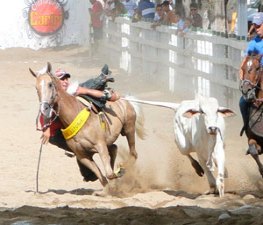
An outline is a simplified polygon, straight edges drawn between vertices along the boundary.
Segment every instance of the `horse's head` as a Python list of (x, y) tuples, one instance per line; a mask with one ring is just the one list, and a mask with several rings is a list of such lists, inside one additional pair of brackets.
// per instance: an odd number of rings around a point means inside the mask
[(261, 66), (260, 61), (262, 56), (260, 55), (256, 55), (252, 56), (247, 56), (243, 62), (241, 66), (241, 70), (243, 75), (243, 78), (241, 82), (240, 89), (244, 98), (247, 100), (252, 100), (256, 98), (256, 89), (258, 85), (261, 78)]
[(53, 108), (56, 102), (57, 93), (56, 86), (56, 82), (55, 82), (57, 78), (52, 74), (52, 67), (50, 63), (47, 63), (47, 66), (40, 70), (36, 72), (29, 68), (30, 73), (36, 78), (36, 89), (38, 94), (40, 105), (40, 111), (46, 118), (50, 119), (54, 110)]

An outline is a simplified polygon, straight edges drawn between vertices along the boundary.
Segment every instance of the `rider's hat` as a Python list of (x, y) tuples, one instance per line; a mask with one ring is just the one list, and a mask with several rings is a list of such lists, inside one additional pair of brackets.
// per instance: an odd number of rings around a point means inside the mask
[(257, 25), (261, 25), (263, 22), (263, 12), (259, 12), (254, 15), (252, 23)]
[(55, 71), (55, 76), (60, 79), (65, 78), (63, 77), (67, 77), (70, 78), (71, 76), (71, 75), (62, 69), (60, 69), (60, 68)]

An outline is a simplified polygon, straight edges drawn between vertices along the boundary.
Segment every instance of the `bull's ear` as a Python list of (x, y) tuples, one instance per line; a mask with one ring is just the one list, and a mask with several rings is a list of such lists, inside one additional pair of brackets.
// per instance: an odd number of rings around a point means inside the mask
[(29, 69), (30, 73), (35, 77), (37, 77), (37, 74), (35, 73), (34, 72), (30, 67)]
[(194, 109), (191, 109), (187, 110), (187, 111), (183, 113), (183, 116), (187, 118), (190, 118), (195, 115), (200, 113), (200, 111)]
[(219, 107), (218, 112), (224, 117), (228, 117), (237, 115), (236, 114), (236, 113), (230, 109), (223, 107)]
[(52, 66), (50, 62), (47, 62), (47, 72), (52, 73)]

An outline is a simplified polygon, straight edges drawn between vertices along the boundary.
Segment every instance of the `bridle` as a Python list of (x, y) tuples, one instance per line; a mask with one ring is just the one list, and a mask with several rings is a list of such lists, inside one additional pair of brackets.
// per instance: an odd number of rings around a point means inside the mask
[[(59, 108), (55, 100), (57, 99), (58, 95), (57, 90), (57, 86), (55, 85), (56, 79), (50, 72), (47, 72), (52, 81), (52, 82), (46, 85), (50, 85), (49, 88), (51, 88), (51, 95), (49, 99), (40, 100), (39, 105), (39, 110), (37, 118), (37, 122), (39, 118), (41, 114), (42, 115), (44, 119), (44, 123), (42, 127), (43, 130), (47, 128), (49, 126), (58, 118), (59, 114)], [(58, 107), (57, 108), (57, 109), (54, 108)]]
[[(261, 78), (262, 67), (260, 66), (260, 62), (259, 65), (257, 68), (254, 69), (257, 71), (255, 71), (257, 78), (256, 77), (256, 82), (254, 83), (249, 79), (243, 79), (240, 84), (239, 88), (245, 100), (250, 100), (248, 101), (255, 100), (256, 100), (256, 92), (259, 88), (260, 90), (259, 83), (259, 82)], [(254, 68), (252, 67), (256, 65), (254, 65), (252, 60), (255, 60), (255, 58), (251, 59), (247, 62), (248, 70), (247, 68), (247, 73), (250, 74)]]

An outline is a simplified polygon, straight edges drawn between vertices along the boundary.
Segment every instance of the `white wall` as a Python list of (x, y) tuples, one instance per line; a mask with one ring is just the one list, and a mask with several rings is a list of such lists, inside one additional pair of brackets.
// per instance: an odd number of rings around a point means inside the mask
[(90, 21), (88, 9), (90, 6), (89, 0), (67, 0), (67, 3), (64, 9), (69, 12), (69, 18), (64, 20), (64, 24), (62, 28), (56, 35), (42, 36), (38, 35), (31, 30), (28, 24), (26, 13), (29, 7), (27, 2), (31, 2), (31, 0), (0, 0), (1, 5), (0, 10), (0, 49), (15, 47), (20, 47), (36, 49), (49, 47), (62, 46), (71, 44), (88, 45), (89, 43), (89, 25)]

